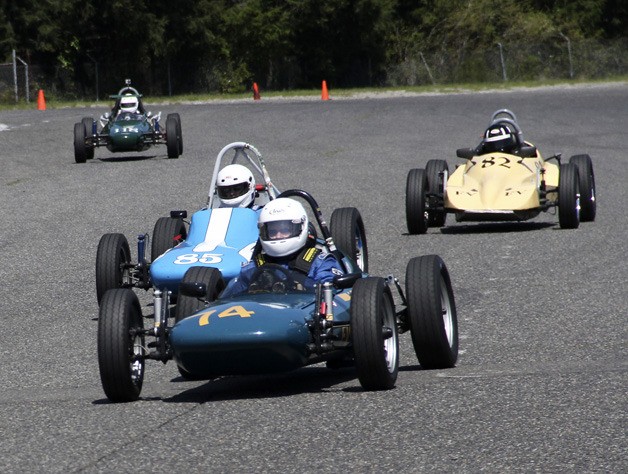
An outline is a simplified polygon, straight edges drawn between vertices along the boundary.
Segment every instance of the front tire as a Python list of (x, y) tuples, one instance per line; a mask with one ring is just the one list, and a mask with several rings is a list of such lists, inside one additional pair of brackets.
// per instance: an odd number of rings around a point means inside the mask
[(596, 199), (595, 182), (592, 161), (588, 154), (575, 155), (570, 158), (569, 163), (573, 163), (578, 168), (580, 199), (580, 222), (586, 222), (595, 221), (596, 212)]
[(109, 291), (104, 295), (99, 314), (98, 333), (98, 359), (101, 381), (105, 393), (108, 399), (114, 402), (128, 402), (137, 400), (141, 392), (144, 377), (145, 359), (143, 325), (143, 319), (138, 298), (133, 291), (126, 289), (114, 289)]
[(578, 228), (580, 220), (580, 201), (579, 182), (578, 169), (574, 163), (560, 164), (558, 205), (559, 223), (561, 228), (566, 229), (574, 229)]
[[(427, 184), (428, 193), (441, 197), (440, 199), (435, 197), (429, 199), (435, 203), (442, 206), (444, 197), (444, 191), (448, 174), (448, 163), (444, 160), (429, 160), (426, 166)], [(437, 227), (444, 227), (447, 215), (444, 210), (429, 209), (428, 214), (428, 226)]]
[(130, 279), (128, 266), (130, 262), (131, 257), (129, 245), (126, 238), (123, 234), (115, 233), (110, 233), (102, 236), (98, 245), (95, 268), (96, 272), (96, 284), (97, 300), (100, 305), (104, 295), (108, 290), (113, 289), (121, 288), (128, 284)]
[(353, 288), (350, 308), (351, 316), (351, 326), (355, 363), (360, 383), (365, 390), (387, 390), (393, 388), (397, 378), (399, 366), (398, 349), (399, 345), (398, 333), (392, 296), (383, 278), (377, 277), (369, 277), (357, 281)]
[(153, 262), (164, 253), (174, 247), (187, 238), (187, 231), (183, 220), (179, 218), (161, 217), (157, 221), (154, 227), (153, 234), (153, 238), (151, 250), (151, 262)]
[(411, 169), (407, 177), (406, 190), (406, 217), (408, 232), (411, 234), (423, 234), (427, 231), (428, 225), (428, 221), (426, 213), (426, 205), (427, 179), (425, 170), (421, 169)]
[[(93, 126), (94, 122), (92, 117), (85, 117), (81, 120), (85, 128), (85, 135), (91, 137), (93, 134)], [(86, 151), (86, 159), (94, 159), (94, 147), (92, 146), (86, 145), (85, 149)]]
[(344, 254), (355, 261), (355, 262), (362, 272), (368, 272), (368, 253), (367, 242), (364, 224), (359, 211), (355, 208), (338, 208), (333, 211), (330, 221), (330, 229), (335, 245)]
[(458, 330), (457, 315), (454, 296), (448, 272), (443, 260), (438, 255), (429, 255), (412, 258), (407, 265), (406, 278), (407, 315), (410, 326), (412, 341), (419, 362), (424, 369), (436, 369), (451, 368), (455, 366), (458, 355)]

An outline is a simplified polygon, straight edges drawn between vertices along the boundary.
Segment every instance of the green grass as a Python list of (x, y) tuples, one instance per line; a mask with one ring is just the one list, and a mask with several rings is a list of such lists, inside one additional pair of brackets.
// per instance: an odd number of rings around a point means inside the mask
[[(388, 92), (429, 93), (445, 93), (468, 92), (492, 90), (509, 90), (517, 88), (526, 88), (602, 84), (612, 82), (628, 82), (628, 76), (618, 76), (601, 79), (591, 80), (580, 79), (570, 80), (561, 79), (537, 81), (515, 81), (492, 83), (469, 83), (434, 85), (427, 85), (396, 87), (375, 87), (340, 89), (334, 89), (332, 84), (328, 84), (329, 93), (331, 98), (343, 98), (366, 94), (372, 94)], [(147, 105), (156, 104), (206, 102), (233, 100), (252, 100), (253, 94), (251, 90), (250, 92), (223, 94), (218, 93), (198, 94), (188, 94), (172, 96), (151, 96), (144, 99)], [(113, 100), (108, 99), (99, 101), (79, 100), (57, 100), (53, 97), (46, 97), (46, 109), (82, 107), (107, 108), (112, 106)], [(320, 97), (321, 89), (310, 89), (267, 91), (261, 89), (260, 93), (261, 99), (283, 97), (289, 98), (308, 97)], [(35, 95), (28, 104), (22, 99), (18, 104), (0, 103), (0, 110), (24, 110), (37, 108), (37, 96)]]

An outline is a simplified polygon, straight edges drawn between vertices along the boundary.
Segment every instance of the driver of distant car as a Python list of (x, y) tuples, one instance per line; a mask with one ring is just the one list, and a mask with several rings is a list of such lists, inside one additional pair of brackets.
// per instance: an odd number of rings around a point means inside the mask
[(251, 279), (257, 268), (267, 264), (274, 264), (293, 271), (301, 277), (303, 287), (312, 288), (317, 282), (327, 282), (338, 276), (343, 275), (344, 271), (335, 256), (323, 248), (316, 247), (316, 238), (311, 235), (307, 213), (301, 203), (293, 199), (287, 198), (277, 198), (265, 205), (260, 214), (258, 221), (258, 226), (260, 233), (258, 243), (254, 251), (252, 261), (243, 266), (239, 275), (230, 282), (225, 293), (233, 294), (246, 290), (251, 283)]
[(486, 153), (501, 152), (511, 154), (516, 154), (518, 150), (517, 140), (514, 134), (504, 125), (497, 124), (489, 127), (485, 132), (482, 142), (479, 147), (481, 153)]
[(253, 174), (247, 167), (237, 164), (233, 164), (225, 167), (218, 173), (216, 184), (217, 193), (220, 203), (220, 207), (229, 207), (254, 208), (254, 201), (256, 196), (255, 181)]
[(126, 95), (120, 98), (120, 113), (128, 112), (129, 113), (138, 113), (139, 103), (138, 98), (132, 95)]

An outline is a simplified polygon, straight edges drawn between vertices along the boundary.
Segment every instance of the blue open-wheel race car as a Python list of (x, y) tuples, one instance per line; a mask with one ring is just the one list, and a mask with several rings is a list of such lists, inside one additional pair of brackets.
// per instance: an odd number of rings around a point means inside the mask
[(142, 100), (142, 96), (131, 84), (130, 79), (126, 79), (124, 87), (119, 90), (118, 94), (109, 96), (116, 101), (111, 111), (102, 115), (99, 120), (95, 120), (91, 117), (85, 117), (79, 122), (74, 124), (74, 154), (76, 163), (84, 163), (89, 159), (93, 159), (96, 148), (105, 146), (110, 152), (142, 152), (155, 145), (166, 144), (168, 158), (177, 158), (183, 153), (183, 145), (181, 119), (179, 113), (172, 113), (167, 115), (164, 126), (161, 121), (161, 112), (153, 114), (145, 109)]
[[(365, 390), (387, 390), (395, 386), (399, 368), (399, 334), (410, 331), (418, 360), (424, 369), (445, 369), (455, 366), (458, 354), (458, 332), (456, 306), (449, 273), (443, 260), (435, 254), (412, 258), (407, 265), (404, 290), (398, 279), (391, 275), (386, 278), (370, 276), (360, 265), (365, 263), (365, 235), (359, 212), (354, 208), (343, 208), (335, 229), (329, 229), (314, 198), (303, 190), (288, 190), (277, 196), (297, 198), (306, 202), (315, 218), (316, 245), (333, 254), (344, 270), (344, 274), (324, 283), (304, 284), (295, 271), (271, 264), (263, 264), (256, 268), (247, 285), (226, 284), (219, 269), (211, 267), (192, 267), (194, 278), (180, 283), (176, 315), (171, 314), (171, 291), (154, 290), (153, 321), (145, 328), (145, 317), (136, 294), (127, 287), (107, 290), (101, 300), (98, 328), (98, 357), (101, 382), (107, 398), (114, 402), (129, 402), (140, 398), (146, 360), (174, 361), (183, 378), (195, 380), (212, 379), (223, 376), (285, 372), (325, 361), (330, 368), (354, 365), (360, 383)], [(344, 241), (344, 250), (336, 244), (336, 234)]]
[[(276, 197), (280, 193), (272, 182), (261, 154), (253, 145), (242, 142), (234, 142), (224, 147), (217, 156), (212, 175), (206, 205), (196, 212), (187, 221), (187, 211), (181, 210), (171, 211), (170, 216), (159, 218), (154, 227), (151, 240), (148, 234), (139, 234), (137, 244), (138, 262), (131, 262), (131, 253), (127, 238), (122, 233), (108, 233), (103, 235), (99, 241), (96, 258), (96, 293), (99, 304), (107, 290), (115, 288), (138, 288), (146, 290), (154, 289), (163, 292), (169, 292), (173, 295), (172, 300), (176, 300), (180, 282), (193, 278), (199, 268), (210, 267), (218, 269), (226, 282), (239, 273), (241, 266), (249, 261), (259, 234), (257, 226), (258, 214), (263, 205)], [(246, 207), (219, 207), (223, 201), (218, 198), (216, 182), (220, 171), (235, 163), (246, 167), (255, 183), (253, 205)], [(150, 260), (146, 255), (150, 247)]]

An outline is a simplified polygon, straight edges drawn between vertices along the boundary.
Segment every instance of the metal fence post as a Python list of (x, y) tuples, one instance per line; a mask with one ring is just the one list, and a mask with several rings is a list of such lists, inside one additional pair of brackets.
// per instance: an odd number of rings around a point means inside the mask
[(29, 103), (30, 96), (29, 89), (29, 79), (28, 68), (28, 64), (24, 61), (18, 56), (15, 56), (17, 60), (18, 60), (24, 65), (25, 69), (25, 94), (26, 102)]
[(507, 77), (506, 69), (503, 52), (503, 47), (502, 45), (499, 41), (497, 44), (499, 48), (500, 58), (502, 70), (503, 81), (505, 82), (508, 80)]
[(559, 31), (560, 36), (564, 38), (566, 40), (567, 44), (568, 53), (569, 67), (569, 74), (571, 79), (573, 79), (574, 75), (573, 65), (572, 58), (571, 43), (569, 38), (561, 32)]
[(17, 77), (16, 56), (16, 51), (12, 49), (12, 54), (13, 74), (14, 83), (15, 99), (16, 104), (18, 101), (18, 88)]

